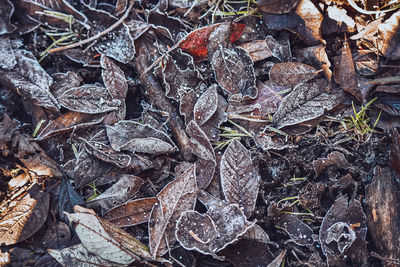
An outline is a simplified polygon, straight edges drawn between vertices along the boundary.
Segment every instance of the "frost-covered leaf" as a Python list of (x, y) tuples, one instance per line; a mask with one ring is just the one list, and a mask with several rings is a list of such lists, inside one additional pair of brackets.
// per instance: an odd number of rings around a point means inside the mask
[(128, 85), (125, 76), (124, 72), (110, 59), (106, 56), (102, 55), (100, 62), (103, 69), (102, 72), (102, 78), (105, 85), (109, 93), (113, 98), (118, 99), (125, 99), (128, 89)]
[(158, 201), (156, 197), (151, 197), (147, 198), (136, 199), (125, 203), (108, 211), (104, 214), (103, 218), (120, 227), (127, 227), (132, 226), (143, 223), (148, 222), (150, 215), (151, 211), (153, 207)]
[(366, 265), (368, 256), (365, 239), (367, 231), (366, 216), (363, 211), (361, 204), (358, 200), (353, 199), (348, 202), (346, 194), (337, 198), (335, 202), (326, 214), (322, 222), (319, 233), (319, 238), (322, 250), (327, 259), (328, 266), (343, 266), (348, 259), (350, 259), (354, 265), (361, 266)]
[(332, 76), (332, 72), (330, 69), (331, 65), (330, 61), (326, 52), (326, 47), (323, 45), (314, 45), (316, 46), (312, 46), (296, 50), (295, 54), (297, 59), (302, 62), (309, 64), (309, 65), (317, 67), (318, 69), (322, 69), (325, 75), (330, 82)]
[(255, 75), (252, 61), (248, 53), (242, 47), (236, 47), (231, 49), (225, 48), (218, 49), (213, 56), (211, 62), (217, 82), (229, 95), (230, 100), (231, 99), (239, 100), (245, 98), (255, 98), (257, 95), (257, 89), (255, 85)]
[(256, 168), (253, 164), (250, 153), (239, 141), (234, 140), (226, 149), (221, 159), (220, 166), (220, 172), (222, 189), (225, 197), (231, 204), (238, 204), (238, 206), (244, 210), (244, 214), (249, 218), (255, 207), (256, 199), (258, 195), (259, 183), (260, 177)]
[(278, 59), (282, 62), (291, 61), (292, 59), (292, 55), (291, 51), (290, 42), (288, 38), (287, 38), (280, 40), (275, 40), (274, 36), (268, 35), (265, 39), (268, 48), (271, 52), (274, 57)]
[(196, 167), (192, 166), (181, 174), (173, 181), (166, 185), (157, 196), (158, 202), (154, 205), (149, 222), (149, 236), (150, 238), (149, 243), (150, 251), (153, 257), (164, 254), (175, 241), (175, 230), (176, 222), (183, 212), (194, 209), (196, 199), (197, 191), (195, 168)]
[(241, 47), (247, 51), (253, 62), (254, 63), (263, 60), (272, 56), (272, 53), (269, 48), (265, 40), (256, 40), (254, 41), (242, 44), (239, 46)]
[(205, 254), (210, 254), (217, 258), (216, 253), (235, 241), (254, 225), (254, 223), (249, 222), (241, 209), (235, 204), (231, 204), (225, 206), (220, 209), (209, 209), (206, 214), (201, 214), (196, 211), (188, 211), (184, 212), (177, 222), (176, 231), (176, 237), (183, 248), (191, 250), (197, 250)]
[(161, 71), (166, 90), (166, 96), (176, 100), (180, 100), (187, 91), (191, 89), (195, 89), (201, 82), (201, 74), (197, 71), (193, 61), (193, 59), (190, 55), (178, 50), (176, 55), (174, 54), (165, 58), (162, 63), (159, 70)]
[(134, 41), (130, 34), (128, 26), (123, 23), (116, 29), (105, 36), (106, 41), (100, 41), (95, 47), (98, 52), (125, 64), (129, 63), (133, 58), (135, 54), (135, 50)]
[(314, 240), (313, 239), (313, 231), (311, 228), (295, 215), (289, 214), (292, 210), (283, 208), (284, 209), (280, 209), (276, 203), (272, 203), (268, 209), (268, 215), (277, 226), (288, 234), (293, 242), (300, 246), (307, 246), (312, 244)]
[(112, 148), (117, 151), (126, 150), (132, 152), (137, 152), (153, 154), (159, 154), (175, 152), (177, 149), (175, 145), (169, 137), (163, 132), (159, 131), (148, 125), (141, 124), (134, 121), (125, 120), (117, 123), (112, 126), (106, 126), (107, 134)]
[(70, 131), (74, 129), (82, 128), (98, 124), (104, 119), (105, 114), (88, 114), (71, 111), (69, 111), (66, 113), (61, 115), (54, 120), (50, 121), (39, 133), (36, 138), (36, 140), (43, 140), (55, 135)]
[(31, 52), (26, 50), (22, 50), (14, 50), (14, 54), (17, 62), (18, 67), (18, 72), (24, 77), (25, 77), (34, 84), (38, 86), (42, 89), (48, 91), (52, 84), (53, 80), (49, 74), (42, 68), (37, 60)]
[(343, 90), (353, 95), (358, 101), (362, 102), (362, 95), (359, 87), (358, 86), (357, 75), (356, 75), (354, 63), (352, 55), (349, 44), (346, 39), (344, 43), (343, 42), (342, 52), (337, 62), (335, 62), (334, 74), (335, 82), (338, 83)]
[(47, 252), (54, 258), (63, 266), (76, 267), (104, 266), (124, 266), (126, 265), (121, 265), (107, 260), (88, 251), (82, 244), (76, 245), (59, 250), (53, 249), (48, 249)]
[(12, 245), (27, 239), (39, 230), (47, 219), (50, 197), (48, 193), (41, 191), (41, 187), (36, 184), (25, 194), (23, 194), (10, 201), (5, 209), (0, 213), (0, 245)]
[(105, 162), (110, 163), (120, 168), (125, 168), (129, 166), (131, 162), (131, 158), (129, 155), (123, 154), (125, 153), (115, 151), (112, 147), (101, 142), (91, 141), (87, 141), (85, 140), (86, 147), (88, 152), (93, 155), (97, 158)]
[(58, 96), (68, 89), (75, 87), (80, 87), (78, 86), (82, 83), (83, 79), (78, 73), (70, 71), (69, 71), (65, 73), (56, 73), (52, 75), (53, 80), (53, 84), (50, 88), (51, 93), (57, 98)]
[(58, 112), (59, 106), (58, 102), (52, 94), (47, 90), (43, 89), (35, 84), (29, 81), (16, 72), (5, 72), (0, 70), (0, 84), (1, 84), (16, 91), (20, 96), (35, 105), (43, 107), (50, 110), (54, 112)]
[(125, 202), (136, 194), (142, 186), (144, 182), (141, 178), (133, 175), (128, 174), (124, 174), (116, 183), (101, 194), (92, 200), (86, 203), (87, 206), (92, 208), (98, 206), (100, 206), (103, 213), (108, 210)]
[(117, 110), (121, 104), (121, 100), (113, 99), (106, 88), (101, 86), (87, 84), (82, 86), (78, 87), (71, 88), (65, 91), (57, 98), (61, 106), (62, 106), (72, 111), (91, 114), (97, 114)]
[(64, 211), (68, 212), (72, 212), (75, 205), (77, 205), (81, 204), (85, 202), (81, 195), (77, 192), (74, 189), (70, 182), (68, 178), (62, 178), (62, 180), (58, 196), (58, 208), (59, 214), (61, 218), (64, 222), (68, 223), (68, 221), (64, 213), (63, 214)]
[(14, 11), (14, 7), (12, 3), (8, 0), (5, 0), (0, 7), (0, 15), (1, 13), (0, 20), (0, 35), (13, 32), (16, 28), (16, 26), (12, 25), (10, 22), (11, 17)]
[(299, 2), (299, 0), (283, 0), (285, 1), (277, 0), (259, 0), (258, 3), (258, 8), (263, 12), (275, 14), (283, 14), (291, 12), (296, 6)]
[(203, 93), (197, 101), (194, 107), (194, 119), (196, 123), (200, 126), (204, 125), (203, 124), (209, 120), (216, 111), (218, 107), (218, 100), (217, 85), (213, 84)]
[(273, 117), (274, 122), (277, 124), (278, 128), (282, 128), (286, 126), (294, 125), (299, 123), (317, 118), (323, 115), (326, 110), (329, 111), (339, 104), (341, 100), (341, 94), (333, 91), (329, 92), (326, 89), (327, 83), (325, 79), (320, 78), (311, 80), (305, 83), (301, 83), (294, 88), (292, 92), (285, 97), (277, 111)]
[[(7, 38), (0, 37), (0, 68), (6, 69), (9, 70), (13, 68), (17, 64), (15, 56), (12, 48), (10, 42), (11, 41)], [(0, 16), (0, 20), (2, 19)], [(1, 11), (1, 6), (0, 9)]]
[(134, 238), (129, 234), (108, 222), (92, 214), (86, 213), (76, 213), (68, 214), (67, 212), (67, 216), (70, 221), (76, 223), (75, 230), (84, 247), (90, 252), (107, 260), (121, 264), (129, 264), (141, 258), (149, 259), (151, 257), (146, 246)]
[(284, 63), (278, 63), (273, 66), (272, 67), (269, 72), (269, 77), (275, 84), (283, 86), (287, 86), (291, 87), (310, 80), (318, 74), (318, 70), (313, 67), (303, 63), (299, 62), (288, 62)]

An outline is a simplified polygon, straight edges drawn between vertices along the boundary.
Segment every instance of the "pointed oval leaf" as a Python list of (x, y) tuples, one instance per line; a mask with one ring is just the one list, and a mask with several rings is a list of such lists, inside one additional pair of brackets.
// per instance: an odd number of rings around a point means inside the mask
[(299, 62), (286, 62), (284, 63), (278, 63), (273, 66), (272, 67), (269, 72), (269, 77), (275, 84), (283, 86), (294, 86), (312, 79), (318, 74), (318, 71), (313, 67), (303, 63)]
[(250, 153), (241, 143), (236, 140), (234, 140), (226, 149), (221, 159), (220, 166), (220, 172), (222, 189), (225, 197), (230, 203), (239, 205), (239, 207), (243, 208), (246, 216), (249, 217), (252, 213), (255, 207), (256, 199), (258, 194), (258, 190), (260, 177), (257, 170), (253, 164)]
[(216, 111), (218, 107), (218, 99), (217, 86), (218, 85), (214, 84), (208, 88), (200, 97), (197, 101), (194, 107), (194, 119), (199, 126), (201, 126), (211, 118), (212, 116)]
[(108, 91), (113, 98), (118, 99), (125, 99), (128, 89), (128, 85), (125, 76), (124, 72), (110, 59), (103, 54), (101, 57), (100, 63), (103, 69), (102, 72), (102, 78), (105, 85)]

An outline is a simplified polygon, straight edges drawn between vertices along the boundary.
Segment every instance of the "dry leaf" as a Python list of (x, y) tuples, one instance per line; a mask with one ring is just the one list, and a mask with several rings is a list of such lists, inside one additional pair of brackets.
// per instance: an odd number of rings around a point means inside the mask
[(127, 227), (132, 226), (143, 223), (148, 222), (152, 208), (153, 209), (154, 204), (158, 201), (156, 197), (150, 197), (148, 198), (136, 199), (125, 203), (119, 206), (115, 207), (108, 211), (104, 214), (103, 218), (120, 227)]
[[(13, 69), (14, 67), (17, 63), (13, 50), (11, 46), (10, 40), (7, 38), (0, 37), (0, 67), (4, 69), (9, 70)], [(0, 8), (0, 13), (1, 11), (1, 6)], [(0, 24), (1, 26), (1, 21)]]
[(158, 203), (155, 204), (151, 213), (149, 224), (149, 236), (150, 238), (149, 243), (150, 251), (153, 257), (154, 258), (164, 254), (168, 251), (168, 247), (172, 245), (175, 241), (175, 230), (176, 222), (183, 212), (194, 209), (197, 192), (195, 169), (194, 165), (181, 174), (173, 181), (164, 187), (157, 195)]
[(213, 84), (203, 93), (197, 101), (194, 107), (194, 119), (196, 123), (200, 126), (201, 126), (209, 120), (216, 111), (218, 107), (218, 100), (217, 85)]
[(220, 166), (220, 173), (222, 189), (225, 197), (231, 204), (236, 204), (243, 209), (244, 213), (247, 217), (250, 217), (255, 207), (256, 201), (258, 194), (260, 176), (259, 176), (258, 171), (253, 164), (250, 153), (241, 143), (236, 140), (234, 140), (226, 149), (221, 159)]
[(110, 95), (105, 87), (94, 85), (89, 85), (88, 84), (78, 87), (71, 88), (65, 91), (57, 98), (61, 106), (62, 106), (72, 111), (91, 114), (97, 114), (117, 110), (121, 104), (121, 101), (116, 99), (112, 99), (111, 95)]
[(89, 141), (85, 140), (85, 143), (87, 151), (94, 156), (99, 159), (105, 162), (110, 163), (120, 168), (125, 168), (129, 166), (131, 162), (131, 158), (130, 156), (120, 152), (115, 151), (114, 149), (107, 145), (101, 142), (91, 141)]
[(299, 0), (258, 0), (258, 8), (263, 12), (275, 14), (283, 14), (291, 12), (296, 6), (299, 2)]
[(225, 48), (220, 48), (213, 54), (211, 62), (217, 82), (229, 95), (229, 99), (239, 100), (245, 98), (255, 98), (257, 95), (257, 89), (255, 85), (255, 75), (252, 61), (247, 51), (240, 47), (236, 47), (231, 49)]
[(239, 46), (241, 47), (247, 51), (251, 58), (253, 62), (254, 63), (263, 60), (272, 56), (272, 52), (270, 50), (266, 41), (264, 40), (256, 40), (254, 41), (242, 44)]
[(303, 63), (299, 62), (287, 62), (285, 63), (278, 63), (273, 66), (272, 67), (269, 72), (269, 77), (271, 81), (278, 85), (283, 86), (288, 86), (290, 87), (295, 86), (301, 83), (309, 81), (317, 75), (319, 71), (313, 67)]
[(329, 94), (326, 90), (327, 83), (325, 79), (319, 79), (314, 79), (305, 83), (300, 84), (294, 88), (292, 92), (285, 97), (277, 111), (273, 117), (274, 123), (276, 123), (278, 128), (282, 128), (286, 126), (295, 125), (299, 123), (317, 118), (323, 115), (326, 110), (331, 110), (341, 102), (341, 94), (331, 91)]
[(153, 154), (158, 154), (169, 153), (177, 151), (177, 148), (168, 135), (155, 129), (149, 125), (144, 125), (134, 121), (122, 120), (112, 126), (106, 126), (107, 135), (109, 139), (112, 148), (117, 151), (126, 150), (134, 153), (137, 152)]
[(100, 63), (103, 69), (102, 72), (102, 78), (105, 85), (109, 93), (113, 98), (118, 99), (125, 99), (127, 94), (128, 88), (127, 80), (126, 80), (124, 72), (110, 59), (102, 54), (101, 58)]

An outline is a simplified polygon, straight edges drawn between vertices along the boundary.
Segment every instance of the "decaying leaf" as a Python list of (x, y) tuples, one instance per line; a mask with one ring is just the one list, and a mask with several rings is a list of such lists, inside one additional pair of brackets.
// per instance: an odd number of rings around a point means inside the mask
[(163, 132), (159, 131), (148, 125), (144, 125), (134, 121), (122, 120), (112, 126), (106, 126), (107, 135), (109, 139), (112, 148), (118, 151), (126, 150), (132, 152), (139, 152), (153, 154), (159, 154), (175, 152), (177, 148), (170, 138)]
[(241, 47), (247, 51), (253, 62), (254, 63), (263, 60), (272, 56), (272, 52), (270, 50), (266, 41), (264, 40), (256, 40), (254, 41), (242, 44), (239, 46)]
[(86, 150), (91, 154), (97, 158), (105, 162), (111, 163), (120, 168), (125, 168), (129, 166), (131, 162), (131, 157), (128, 155), (121, 152), (117, 152), (111, 147), (101, 142), (91, 141), (89, 141), (85, 140)]
[(53, 249), (48, 249), (47, 252), (54, 258), (63, 266), (69, 266), (73, 267), (82, 266), (125, 266), (127, 265), (118, 264), (114, 262), (107, 260), (88, 251), (82, 244), (76, 245), (59, 250)]
[(142, 258), (149, 259), (151, 258), (147, 247), (134, 238), (129, 234), (108, 222), (92, 214), (86, 213), (76, 213), (68, 214), (67, 212), (67, 216), (71, 222), (75, 222), (76, 224), (75, 230), (84, 247), (90, 252), (104, 259), (121, 264), (129, 264)]
[(286, 126), (293, 125), (316, 118), (323, 115), (326, 110), (330, 110), (340, 103), (341, 94), (331, 91), (329, 94), (326, 90), (327, 83), (325, 79), (320, 78), (311, 80), (305, 83), (300, 84), (294, 88), (292, 92), (285, 97), (277, 111), (273, 117), (274, 122), (277, 123), (278, 128), (282, 128)]
[(353, 59), (349, 45), (346, 39), (342, 49), (342, 54), (340, 55), (339, 62), (334, 65), (336, 65), (334, 75), (335, 80), (340, 86), (343, 90), (353, 95), (361, 103), (363, 99), (361, 93), (361, 92), (358, 86), (357, 76), (355, 70)]
[(258, 3), (258, 8), (262, 11), (268, 13), (279, 14), (283, 14), (291, 12), (296, 6), (299, 2), (299, 0), (287, 0), (283, 1), (277, 0), (259, 0)]
[(11, 17), (14, 11), (14, 7), (12, 3), (8, 0), (7, 0), (3, 2), (0, 8), (0, 15), (1, 13), (0, 20), (0, 35), (13, 32), (16, 28), (16, 26), (12, 25), (10, 22)]
[(274, 57), (278, 59), (282, 62), (286, 62), (286, 61), (290, 62), (292, 60), (292, 56), (290, 44), (289, 39), (277, 40), (272, 36), (268, 35), (265, 39), (268, 48), (271, 52), (273, 56)]
[(300, 61), (323, 70), (324, 74), (330, 82), (332, 75), (332, 71), (330, 70), (331, 64), (329, 60), (328, 56), (326, 52), (326, 47), (323, 45), (314, 45), (316, 46), (312, 46), (296, 50), (296, 58), (300, 60)]
[(378, 25), (378, 35), (379, 37), (377, 41), (377, 46), (384, 56), (391, 60), (397, 60), (400, 58), (399, 37), (400, 33), (399, 29), (400, 19), (400, 11), (396, 11), (396, 12), (392, 14), (390, 18)]
[(254, 165), (249, 151), (238, 141), (234, 140), (226, 149), (221, 159), (220, 166), (220, 173), (222, 189), (225, 197), (231, 204), (236, 204), (241, 208), (243, 208), (244, 214), (248, 217), (250, 217), (255, 207), (256, 199), (258, 195), (259, 182), (260, 178), (258, 171)]
[(48, 213), (50, 197), (48, 193), (42, 191), (40, 186), (36, 184), (27, 192), (10, 201), (6, 207), (1, 210), (0, 217), (0, 245), (12, 245), (27, 239), (37, 232), (42, 226), (46, 220)]
[(92, 207), (100, 206), (103, 213), (108, 210), (125, 202), (136, 194), (142, 186), (144, 182), (141, 178), (133, 175), (127, 174), (123, 174), (116, 183), (101, 194), (92, 200), (86, 203), (87, 207), (94, 208)]
[(194, 209), (197, 194), (196, 175), (195, 166), (192, 166), (181, 174), (173, 181), (164, 187), (157, 195), (158, 203), (155, 204), (151, 213), (149, 223), (149, 238), (150, 236), (149, 244), (151, 255), (154, 257), (165, 254), (168, 250), (168, 247), (172, 245), (176, 240), (174, 231), (178, 219), (183, 212)]
[(400, 241), (400, 206), (397, 204), (400, 203), (400, 199), (399, 195), (400, 185), (396, 177), (392, 173), (390, 169), (377, 166), (374, 171), (374, 176), (372, 181), (368, 188), (366, 196), (366, 209), (369, 232), (378, 251), (383, 256), (392, 259), (400, 259), (400, 252), (397, 245)]
[[(9, 70), (14, 68), (14, 67), (17, 63), (13, 50), (11, 46), (10, 40), (7, 38), (0, 37), (0, 66), (1, 68)], [(1, 13), (1, 9), (0, 7), (0, 11)]]
[(300, 246), (306, 246), (311, 245), (314, 241), (312, 237), (313, 236), (313, 232), (311, 228), (295, 215), (289, 214), (292, 210), (289, 208), (284, 207), (280, 209), (276, 203), (272, 203), (268, 209), (268, 216), (278, 227), (286, 232), (290, 237), (290, 241), (292, 241), (296, 244)]
[(350, 165), (343, 153), (336, 151), (333, 152), (327, 155), (327, 158), (320, 158), (312, 162), (314, 170), (317, 176), (319, 176), (322, 172), (330, 167), (337, 168), (345, 168), (350, 166)]
[(319, 238), (323, 252), (326, 256), (328, 265), (335, 266), (340, 266), (345, 264), (347, 257), (351, 260), (354, 265), (362, 266), (367, 265), (367, 258), (368, 258), (365, 239), (367, 231), (366, 217), (362, 209), (361, 203), (357, 200), (353, 199), (348, 202), (346, 196), (339, 196), (336, 200), (325, 216), (322, 222), (319, 234)]
[(100, 62), (103, 68), (102, 73), (102, 78), (105, 85), (109, 93), (113, 98), (118, 99), (125, 99), (128, 89), (128, 87), (124, 72), (110, 59), (102, 54)]
[(301, 83), (309, 81), (317, 75), (319, 71), (313, 67), (303, 63), (299, 62), (288, 62), (284, 63), (278, 63), (273, 66), (272, 67), (269, 72), (269, 78), (276, 84), (282, 86), (288, 86), (290, 87), (295, 86)]
[(104, 214), (103, 218), (120, 227), (127, 227), (132, 226), (143, 223), (148, 222), (150, 215), (151, 211), (153, 207), (158, 201), (156, 197), (150, 197), (148, 198), (136, 199), (125, 203), (117, 207), (115, 207), (108, 211)]
[(215, 84), (209, 87), (200, 97), (197, 101), (194, 107), (194, 119), (196, 123), (200, 126), (201, 126), (211, 118), (212, 116), (216, 111), (218, 107), (218, 100), (217, 85)]
[(60, 105), (72, 111), (91, 114), (97, 114), (117, 110), (121, 104), (121, 100), (113, 99), (112, 98), (108, 91), (105, 87), (94, 85), (83, 85), (83, 86), (71, 88), (63, 92), (58, 98)]
[(229, 94), (229, 98), (239, 100), (245, 98), (255, 98), (257, 95), (257, 89), (255, 85), (255, 75), (252, 61), (247, 51), (240, 47), (236, 47), (231, 49), (225, 48), (218, 49), (213, 56), (211, 62), (218, 84)]
[(216, 253), (234, 242), (250, 228), (253, 226), (253, 223), (249, 222), (237, 204), (229, 204), (220, 209), (209, 209), (207, 214), (202, 214), (196, 211), (188, 211), (184, 212), (177, 222), (176, 231), (176, 238), (184, 248), (191, 250), (197, 250), (205, 254), (210, 254), (217, 258)]

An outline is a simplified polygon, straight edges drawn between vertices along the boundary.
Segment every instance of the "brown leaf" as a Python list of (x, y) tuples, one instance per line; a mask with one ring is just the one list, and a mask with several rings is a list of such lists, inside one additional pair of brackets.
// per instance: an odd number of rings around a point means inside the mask
[(105, 144), (101, 142), (91, 141), (89, 141), (85, 140), (86, 147), (88, 152), (93, 155), (97, 158), (105, 162), (110, 163), (120, 168), (125, 168), (129, 166), (131, 162), (131, 157), (121, 152), (116, 151), (108, 145)]
[(175, 152), (177, 148), (168, 135), (155, 129), (149, 125), (144, 125), (134, 121), (122, 120), (112, 126), (106, 126), (107, 135), (109, 139), (112, 148), (117, 151), (126, 150), (134, 153), (137, 152), (153, 154), (162, 154)]
[(192, 166), (163, 188), (157, 196), (158, 202), (154, 206), (150, 216), (149, 225), (149, 236), (150, 238), (149, 243), (150, 251), (153, 257), (160, 256), (167, 252), (169, 246), (171, 246), (175, 241), (175, 227), (178, 219), (183, 212), (194, 209), (194, 205), (196, 200), (197, 190), (196, 182), (195, 167)]
[(258, 171), (253, 164), (250, 153), (241, 143), (236, 140), (234, 140), (226, 149), (222, 157), (220, 164), (220, 172), (222, 189), (225, 197), (231, 204), (238, 204), (239, 208), (243, 208), (244, 214), (249, 218), (254, 210), (258, 193), (260, 176), (259, 176)]
[(283, 14), (291, 12), (296, 6), (299, 2), (299, 0), (282, 0), (284, 1), (278, 0), (258, 0), (258, 8), (263, 12), (277, 14)]
[(357, 200), (353, 199), (348, 202), (345, 195), (337, 198), (335, 202), (325, 215), (320, 228), (319, 237), (323, 253), (327, 258), (327, 263), (331, 266), (343, 266), (349, 258), (354, 265), (361, 266), (368, 266), (367, 261), (368, 255), (365, 241), (367, 230), (366, 217), (362, 209), (361, 203)]
[(331, 64), (329, 60), (328, 56), (326, 52), (326, 47), (323, 45), (317, 45), (309, 47), (308, 47), (296, 50), (296, 58), (303, 62), (316, 67), (319, 69), (322, 69), (328, 81), (331, 81), (332, 75), (332, 71), (330, 70)]
[(283, 86), (288, 86), (290, 87), (295, 86), (301, 83), (309, 81), (317, 75), (319, 71), (318, 71), (313, 67), (303, 63), (299, 62), (287, 62), (285, 63), (278, 63), (273, 66), (272, 67), (269, 72), (269, 77), (275, 84)]
[(109, 93), (113, 98), (118, 99), (125, 99), (127, 94), (128, 88), (127, 80), (126, 80), (124, 72), (110, 59), (104, 55), (101, 55), (100, 63), (103, 69), (102, 72), (102, 78), (105, 85)]
[(87, 84), (79, 87), (70, 88), (57, 97), (60, 105), (72, 111), (91, 114), (97, 114), (117, 110), (121, 104), (121, 100), (113, 99), (112, 98), (105, 87), (94, 85), (89, 85)]
[(398, 245), (400, 241), (400, 206), (397, 204), (400, 203), (400, 196), (399, 198), (400, 186), (398, 180), (392, 173), (390, 169), (377, 166), (374, 172), (374, 176), (372, 181), (368, 188), (366, 196), (366, 209), (369, 232), (376, 247), (379, 253), (384, 256), (393, 259), (400, 259), (400, 252), (398, 248)]
[(273, 56), (274, 57), (278, 59), (282, 62), (290, 61), (292, 60), (292, 56), (291, 51), (290, 42), (288, 38), (284, 38), (283, 40), (275, 40), (273, 36), (269, 35), (265, 38), (265, 41), (268, 48), (271, 52)]
[(127, 227), (132, 226), (143, 223), (148, 222), (150, 215), (151, 211), (153, 207), (158, 201), (156, 197), (150, 197), (148, 198), (136, 199), (125, 203), (119, 206), (115, 207), (108, 211), (104, 214), (103, 218), (120, 227)]
[(70, 71), (69, 71), (65, 73), (56, 73), (52, 75), (53, 81), (53, 83), (50, 88), (51, 93), (57, 98), (58, 96), (68, 89), (75, 87), (79, 87), (83, 80), (81, 76), (77, 73)]
[(378, 25), (378, 40), (374, 39), (377, 43), (377, 47), (382, 54), (386, 57), (391, 60), (396, 60), (400, 59), (400, 52), (399, 39), (400, 33), (399, 29), (400, 21), (400, 11), (396, 11), (396, 12), (392, 14), (390, 18)]
[(176, 231), (176, 237), (182, 247), (186, 249), (199, 251), (205, 254), (210, 254), (217, 258), (219, 258), (216, 253), (235, 241), (255, 224), (248, 221), (240, 208), (235, 204), (231, 204), (225, 206), (220, 209), (211, 209), (205, 214), (201, 214), (196, 211), (188, 211), (184, 212), (177, 222)]
[[(0, 37), (0, 67), (7, 70), (13, 69), (14, 67), (17, 63), (9, 38), (6, 38)], [(0, 13), (1, 11), (1, 7), (0, 7)], [(0, 18), (0, 22), (1, 20), (3, 18)], [(1, 21), (0, 24), (1, 26)], [(0, 31), (1, 33), (1, 28)]]
[(334, 65), (336, 65), (334, 75), (335, 80), (340, 86), (343, 90), (353, 95), (360, 102), (362, 102), (362, 97), (361, 92), (358, 86), (357, 77), (355, 70), (353, 59), (349, 45), (346, 39), (342, 49), (342, 54), (340, 55), (339, 62)]
[(295, 87), (292, 92), (285, 97), (277, 111), (273, 117), (274, 122), (277, 123), (277, 127), (280, 128), (291, 125), (295, 125), (301, 122), (311, 120), (323, 115), (326, 110), (330, 110), (337, 106), (341, 100), (342, 96), (338, 93), (331, 91), (329, 94), (326, 90), (327, 83), (325, 79), (312, 79), (306, 83), (302, 83)]
[(327, 155), (327, 158), (320, 158), (312, 162), (313, 167), (315, 172), (318, 177), (322, 172), (330, 167), (333, 167), (334, 169), (345, 168), (350, 166), (350, 165), (343, 153), (336, 151), (334, 151)]
[(242, 44), (239, 46), (241, 47), (247, 51), (251, 58), (253, 62), (254, 63), (263, 60), (272, 56), (272, 52), (270, 50), (266, 41), (264, 40), (256, 40), (254, 41)]
[(212, 56), (211, 64), (213, 68), (216, 79), (219, 85), (229, 94), (229, 98), (232, 99), (239, 100), (245, 98), (255, 98), (257, 95), (257, 89), (255, 85), (255, 75), (252, 61), (245, 49), (238, 47), (236, 47), (231, 49), (225, 48), (218, 49)]
[(99, 124), (104, 118), (105, 114), (88, 114), (71, 111), (69, 111), (66, 113), (61, 115), (57, 118), (49, 122), (39, 133), (36, 138), (36, 140), (40, 141), (48, 138), (55, 135), (70, 131), (74, 129), (82, 128), (97, 124)]
[(304, 22), (297, 26), (297, 31), (304, 41), (309, 45), (321, 43), (325, 43), (321, 36), (321, 24), (323, 20), (323, 16), (318, 9), (311, 0), (300, 0), (300, 1), (295, 10), (295, 12)]
[(0, 245), (11, 245), (25, 240), (35, 234), (42, 226), (46, 220), (48, 214), (50, 195), (42, 191), (40, 186), (36, 184), (27, 192), (17, 197), (9, 202), (6, 209), (0, 213)]
[(196, 123), (200, 126), (201, 126), (209, 120), (216, 111), (218, 107), (218, 100), (217, 85), (213, 84), (203, 93), (197, 101), (194, 107), (194, 119)]
[(133, 197), (140, 189), (144, 182), (141, 178), (133, 175), (127, 174), (123, 174), (116, 183), (94, 199), (90, 201), (86, 202), (87, 207), (92, 208), (100, 206), (103, 214), (106, 210), (107, 211), (116, 206), (120, 205), (125, 202), (129, 199)]

